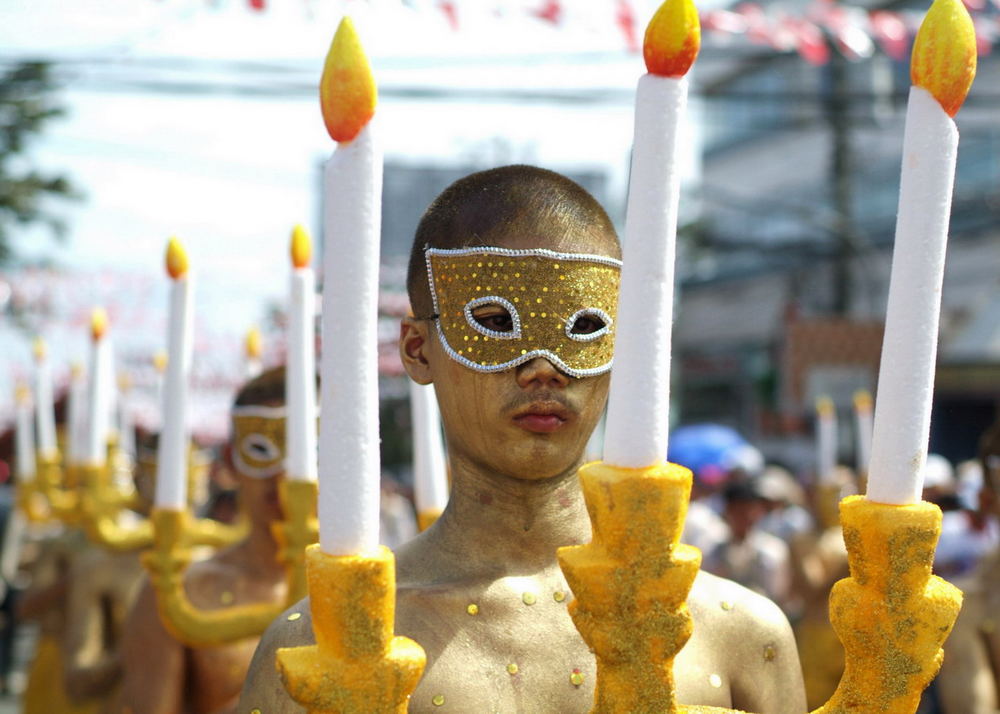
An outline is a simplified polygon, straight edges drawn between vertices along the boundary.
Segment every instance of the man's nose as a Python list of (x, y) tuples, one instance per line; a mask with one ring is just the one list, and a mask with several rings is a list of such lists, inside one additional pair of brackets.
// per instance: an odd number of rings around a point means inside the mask
[(547, 359), (543, 357), (537, 357), (517, 367), (517, 381), (519, 386), (526, 388), (533, 386), (553, 388), (565, 388), (571, 378), (559, 370)]

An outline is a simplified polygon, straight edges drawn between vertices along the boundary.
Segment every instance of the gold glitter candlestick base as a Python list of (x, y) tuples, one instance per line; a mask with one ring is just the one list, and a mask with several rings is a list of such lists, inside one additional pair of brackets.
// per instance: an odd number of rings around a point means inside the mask
[(313, 627), (317, 645), (278, 649), (277, 654), (278, 669), (289, 695), (312, 714), (405, 714), (410, 695), (415, 688), (426, 664), (425, 653), (419, 645), (408, 638), (393, 636), (395, 603), (395, 576), (394, 557), (389, 549), (382, 546), (376, 554), (367, 556), (333, 556), (322, 552), (317, 544), (307, 548), (307, 572)]
[(674, 691), (673, 660), (692, 633), (692, 620), (685, 602), (700, 565), (701, 555), (695, 547), (679, 544), (691, 487), (691, 471), (667, 462), (643, 469), (628, 469), (597, 462), (583, 466), (579, 474), (593, 529), (593, 538), (590, 544), (559, 548), (559, 562), (576, 599), (568, 608), (580, 633), (598, 659), (594, 713), (678, 712)]
[(305, 559), (306, 547), (318, 541), (318, 522), (316, 516), (318, 488), (316, 481), (306, 481), (285, 479), (279, 483), (279, 496), (284, 516), (284, 521), (272, 525), (272, 532), (281, 549), (281, 557), (286, 567), (286, 579), (288, 587), (287, 600), (290, 604), (297, 602), (307, 596), (307, 585)]
[(80, 497), (80, 522), (90, 541), (97, 545), (114, 551), (123, 552), (149, 547), (153, 541), (153, 529), (149, 521), (141, 521), (131, 528), (124, 528), (119, 525), (118, 518), (122, 510), (122, 498), (113, 488), (109, 482), (109, 473), (106, 467), (101, 465), (85, 465), (78, 468), (83, 487)]
[(840, 515), (839, 506), (843, 489), (840, 483), (820, 483), (816, 488), (815, 494), (816, 510), (819, 516), (821, 524), (824, 528), (831, 528), (840, 525)]
[(68, 464), (64, 469), (60, 463), (59, 453), (51, 455), (45, 455), (39, 454), (36, 458), (37, 468), (36, 485), (48, 503), (51, 513), (62, 522), (68, 525), (75, 525), (79, 519), (79, 496), (75, 488), (76, 478), (76, 469)]
[(436, 522), (441, 515), (443, 511), (438, 509), (433, 510), (421, 511), (417, 511), (417, 523), (419, 532), (423, 532)]
[(912, 714), (917, 708), (922, 692), (941, 667), (942, 647), (961, 608), (961, 591), (931, 573), (935, 547), (940, 534), (941, 513), (937, 506), (925, 502), (904, 506), (873, 503), (860, 496), (851, 496), (841, 501), (841, 517), (851, 576), (838, 582), (831, 593), (831, 622), (845, 649), (845, 672), (832, 699), (813, 714)]
[(191, 647), (218, 646), (260, 635), (270, 623), (286, 607), (285, 603), (259, 603), (209, 610), (197, 610), (188, 599), (184, 586), (184, 574), (191, 560), (190, 543), (186, 535), (190, 530), (190, 515), (185, 511), (155, 508), (151, 517), (154, 533), (154, 547), (142, 555), (143, 565), (149, 573), (156, 595), (158, 610), (165, 627), (179, 640)]

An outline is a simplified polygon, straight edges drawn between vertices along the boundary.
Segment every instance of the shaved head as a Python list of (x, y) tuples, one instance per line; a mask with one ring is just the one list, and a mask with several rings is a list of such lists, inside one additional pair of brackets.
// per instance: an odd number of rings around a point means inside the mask
[(409, 262), (407, 286), (413, 313), (419, 317), (428, 317), (432, 310), (424, 254), (425, 247), (449, 249), (482, 246), (514, 248), (547, 248), (558, 252), (590, 253), (620, 258), (621, 250), (613, 224), (600, 204), (582, 187), (558, 173), (526, 165), (514, 165), (475, 173), (453, 183), (434, 200), (424, 214), (417, 228)]

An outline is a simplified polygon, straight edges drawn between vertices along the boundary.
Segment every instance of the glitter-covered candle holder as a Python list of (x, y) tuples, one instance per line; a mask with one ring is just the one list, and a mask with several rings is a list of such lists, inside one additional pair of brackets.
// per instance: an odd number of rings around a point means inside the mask
[(318, 524), (316, 513), (318, 486), (316, 482), (284, 479), (279, 483), (279, 496), (284, 516), (284, 520), (272, 525), (272, 532), (281, 549), (281, 558), (286, 567), (288, 591), (285, 598), (289, 604), (296, 603), (307, 595), (307, 584), (305, 558), (306, 547), (318, 541)]
[(307, 569), (312, 623), (317, 645), (278, 649), (277, 665), (288, 694), (311, 714), (405, 714), (410, 696), (422, 675), (426, 662), (425, 652), (415, 641), (394, 635), (395, 593), (395, 563), (393, 553), (382, 545), (374, 555), (333, 556), (322, 552), (317, 544), (307, 548)]
[(911, 714), (917, 710), (922, 692), (938, 671), (943, 657), (942, 647), (961, 608), (962, 594), (957, 588), (931, 573), (934, 553), (941, 526), (940, 508), (925, 502), (909, 505), (890, 505), (871, 502), (861, 496), (851, 496), (841, 501), (841, 517), (851, 576), (838, 582), (831, 593), (831, 622), (845, 649), (845, 672), (832, 698), (814, 714)]
[(95, 544), (113, 551), (125, 552), (150, 546), (153, 541), (153, 531), (151, 523), (147, 520), (143, 520), (130, 527), (121, 527), (118, 518), (122, 510), (123, 495), (115, 492), (109, 481), (109, 471), (105, 465), (85, 465), (78, 468), (83, 487), (80, 493), (80, 522), (89, 540)]
[(36, 482), (38, 490), (42, 493), (52, 514), (62, 522), (68, 525), (75, 525), (79, 519), (80, 496), (76, 488), (78, 477), (78, 468), (71, 464), (61, 465), (59, 453), (48, 455), (39, 454), (36, 458), (37, 469)]
[(423, 532), (436, 522), (443, 512), (441, 509), (435, 509), (431, 510), (417, 511), (417, 524), (419, 532)]
[(158, 611), (165, 626), (179, 640), (192, 647), (217, 646), (262, 634), (273, 619), (289, 606), (303, 597), (305, 592), (304, 560), (302, 554), (307, 544), (315, 541), (315, 484), (292, 485), (286, 481), (281, 488), (281, 497), (285, 513), (285, 521), (276, 525), (276, 535), (282, 547), (279, 557), (285, 565), (287, 589), (285, 599), (276, 603), (256, 603), (203, 611), (196, 608), (188, 599), (184, 586), (184, 575), (191, 561), (191, 545), (204, 545), (212, 535), (220, 535), (203, 519), (193, 519), (188, 512), (170, 509), (154, 509), (151, 519), (154, 536), (154, 547), (142, 555), (143, 565), (149, 573), (156, 595)]
[(702, 560), (697, 548), (679, 543), (687, 509), (692, 480), (689, 469), (665, 462), (643, 469), (623, 468), (596, 461), (581, 468), (579, 475), (593, 530), (593, 539), (589, 544), (559, 548), (559, 562), (576, 599), (568, 608), (578, 629), (598, 660), (594, 712), (604, 714), (635, 712), (677, 712), (672, 661), (691, 635), (693, 622), (685, 602)]

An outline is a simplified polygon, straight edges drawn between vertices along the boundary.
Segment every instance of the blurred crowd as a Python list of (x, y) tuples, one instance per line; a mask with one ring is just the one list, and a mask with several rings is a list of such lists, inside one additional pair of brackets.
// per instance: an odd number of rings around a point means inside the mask
[[(865, 474), (838, 465), (826, 479), (815, 473), (794, 473), (779, 464), (767, 463), (760, 451), (733, 431), (715, 424), (679, 428), (672, 436), (670, 460), (692, 467), (694, 483), (683, 541), (698, 547), (703, 554), (702, 569), (735, 581), (774, 600), (785, 612), (795, 631), (805, 677), (810, 709), (823, 705), (833, 692), (843, 671), (843, 650), (828, 621), (828, 597), (834, 582), (848, 575), (847, 555), (835, 508), (842, 497), (864, 491)], [(997, 711), (1000, 686), (1000, 634), (995, 630), (1000, 613), (1000, 526), (997, 489), (1000, 484), (1000, 422), (981, 437), (979, 457), (955, 464), (937, 454), (929, 454), (924, 472), (924, 500), (940, 506), (944, 517), (934, 563), (934, 573), (958, 586), (965, 596), (962, 612), (946, 645), (942, 671), (925, 694), (919, 711), (923, 714), (965, 714)]]

